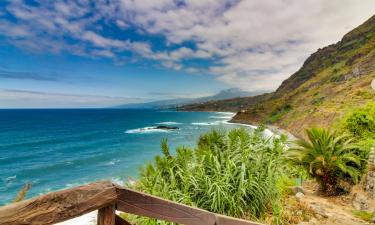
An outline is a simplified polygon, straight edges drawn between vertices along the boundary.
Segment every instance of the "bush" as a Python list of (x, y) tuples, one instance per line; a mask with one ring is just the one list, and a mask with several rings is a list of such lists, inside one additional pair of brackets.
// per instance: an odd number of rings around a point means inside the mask
[(365, 106), (365, 107), (354, 110), (346, 119), (345, 124), (345, 128), (354, 136), (358, 137), (363, 138), (371, 136), (375, 136), (375, 103), (371, 103)]
[(339, 128), (342, 133), (348, 133), (355, 138), (359, 145), (363, 147), (366, 151), (366, 157), (371, 147), (375, 144), (375, 103), (369, 103), (363, 107), (354, 109), (347, 113), (344, 117), (339, 124)]
[(348, 185), (357, 183), (360, 179), (366, 160), (361, 157), (360, 151), (357, 146), (352, 144), (352, 139), (347, 139), (347, 136), (337, 136), (337, 134), (321, 128), (314, 128), (306, 130), (308, 140), (297, 140), (295, 143), (296, 145), (288, 151), (289, 159), (297, 165), (300, 165), (304, 167), (312, 177), (316, 178), (320, 185), (323, 192), (328, 195), (334, 195), (349, 191), (348, 190)]
[[(252, 132), (244, 129), (235, 129), (230, 131), (221, 131), (213, 130), (201, 136), (198, 141), (196, 149), (185, 147), (178, 147), (174, 156), (171, 153), (166, 140), (162, 142), (162, 156), (157, 156), (154, 161), (143, 168), (136, 188), (142, 191), (168, 199), (189, 205), (205, 209), (212, 212), (243, 218), (264, 220), (267, 213), (274, 215), (273, 223), (280, 223), (281, 205), (281, 199), (286, 185), (290, 183), (284, 173), (287, 169), (283, 162), (284, 146), (284, 139), (275, 138), (265, 139), (260, 129)], [(156, 224), (156, 220), (144, 219), (139, 224)]]

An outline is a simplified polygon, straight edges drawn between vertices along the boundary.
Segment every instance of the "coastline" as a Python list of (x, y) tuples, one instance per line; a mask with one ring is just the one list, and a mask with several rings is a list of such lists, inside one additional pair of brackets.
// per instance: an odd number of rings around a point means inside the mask
[[(97, 222), (97, 211), (94, 211), (89, 213), (69, 220), (55, 224), (58, 225), (73, 225), (77, 224), (88, 225), (95, 225)], [(252, 129), (255, 129), (259, 126), (243, 122), (233, 121), (233, 119), (236, 114), (235, 112), (211, 111), (216, 113), (223, 114), (222, 119), (222, 123), (227, 124), (234, 124), (242, 126), (249, 127)], [(265, 137), (270, 137), (274, 135), (278, 135), (285, 134), (289, 137), (288, 132), (278, 128), (275, 126), (267, 126), (264, 132)]]

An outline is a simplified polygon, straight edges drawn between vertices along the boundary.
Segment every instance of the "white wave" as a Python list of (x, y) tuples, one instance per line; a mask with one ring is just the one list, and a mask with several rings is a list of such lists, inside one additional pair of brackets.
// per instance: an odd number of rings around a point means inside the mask
[(231, 116), (211, 116), (208, 118), (221, 119), (230, 119), (233, 117)]
[(121, 161), (119, 159), (115, 159), (110, 161), (106, 163), (105, 164), (105, 165), (110, 166), (110, 165), (114, 165), (119, 162)]
[(191, 125), (200, 126), (206, 126), (219, 125), (225, 122), (226, 121), (215, 121), (213, 122), (195, 122), (191, 123)]
[(178, 125), (183, 123), (171, 121), (167, 121), (165, 122), (161, 122), (156, 124), (163, 125)]
[(112, 183), (116, 184), (121, 186), (124, 185), (124, 181), (120, 178), (116, 177), (112, 177), (114, 178), (111, 178)]
[(229, 112), (216, 112), (216, 114), (223, 115), (233, 116), (237, 113)]
[(6, 181), (4, 182), (9, 182), (13, 181), (17, 179), (17, 177), (15, 174), (14, 176), (10, 176), (4, 179)]
[(162, 129), (158, 129), (155, 127), (145, 127), (143, 128), (131, 129), (124, 132), (129, 134), (146, 133), (157, 133), (161, 132), (163, 133), (167, 133), (170, 131), (168, 130)]

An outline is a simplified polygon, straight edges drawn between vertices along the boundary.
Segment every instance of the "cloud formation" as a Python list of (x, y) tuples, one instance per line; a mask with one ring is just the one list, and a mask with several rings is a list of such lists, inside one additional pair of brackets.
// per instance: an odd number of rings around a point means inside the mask
[[(375, 2), (371, 0), (333, 0), (284, 0), (280, 1), (268, 0), (225, 0), (221, 1), (209, 0), (195, 0), (185, 1), (167, 0), (155, 1), (141, 0), (95, 1), (95, 5), (88, 1), (57, 1), (39, 0), (37, 5), (29, 5), (21, 0), (10, 1), (6, 8), (6, 14), (0, 17), (0, 31), (2, 36), (6, 36), (7, 40), (18, 47), (35, 51), (46, 51), (59, 53), (67, 51), (72, 54), (88, 57), (111, 58), (118, 63), (128, 59), (123, 52), (131, 52), (133, 58), (159, 61), (166, 68), (194, 73), (208, 73), (213, 75), (219, 80), (233, 86), (248, 90), (268, 90), (276, 88), (282, 81), (298, 69), (309, 55), (319, 48), (338, 41), (344, 34), (370, 17), (375, 11)], [(165, 40), (161, 49), (147, 36), (162, 36)], [(124, 33), (121, 37), (110, 36), (107, 31), (114, 27)], [(204, 66), (191, 66), (188, 61), (208, 60)], [(138, 36), (145, 36), (144, 40), (127, 35), (130, 30), (135, 30)], [(13, 16), (16, 20), (6, 19)]]

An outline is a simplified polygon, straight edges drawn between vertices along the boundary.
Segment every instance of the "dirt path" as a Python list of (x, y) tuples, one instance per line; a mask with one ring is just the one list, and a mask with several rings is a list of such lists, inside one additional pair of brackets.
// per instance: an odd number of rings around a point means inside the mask
[[(304, 196), (299, 200), (308, 204), (312, 208), (315, 213), (315, 217), (308, 222), (303, 222), (299, 225), (363, 225), (367, 225), (372, 224), (354, 216), (352, 212), (354, 209), (352, 202), (355, 194), (346, 195), (348, 196), (330, 197), (323, 197), (315, 194), (314, 188), (308, 187), (304, 187), (306, 192)], [(356, 193), (356, 191), (352, 192)]]

